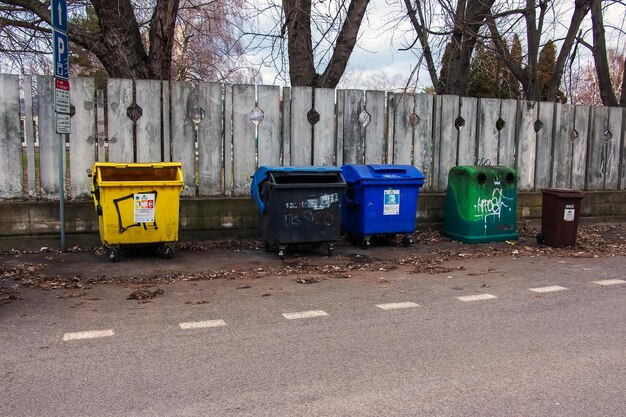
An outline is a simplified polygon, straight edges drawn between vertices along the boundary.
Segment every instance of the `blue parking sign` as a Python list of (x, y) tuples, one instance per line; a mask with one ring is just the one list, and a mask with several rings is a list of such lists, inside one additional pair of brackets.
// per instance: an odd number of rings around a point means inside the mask
[(69, 64), (68, 60), (69, 54), (69, 47), (67, 35), (54, 29), (53, 32), (53, 43), (54, 65), (54, 75), (59, 78), (65, 79), (69, 79)]
[(66, 0), (53, 0), (52, 3), (51, 12), (52, 22), (53, 28), (59, 31), (66, 32), (68, 28), (67, 13), (67, 4)]

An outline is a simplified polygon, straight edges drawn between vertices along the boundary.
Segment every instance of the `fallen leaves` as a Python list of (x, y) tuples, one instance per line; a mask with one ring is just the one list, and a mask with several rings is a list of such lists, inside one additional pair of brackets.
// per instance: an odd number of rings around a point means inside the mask
[(163, 295), (164, 291), (159, 288), (154, 290), (146, 289), (139, 289), (131, 293), (127, 298), (127, 300), (133, 300), (144, 301), (153, 299), (159, 296)]

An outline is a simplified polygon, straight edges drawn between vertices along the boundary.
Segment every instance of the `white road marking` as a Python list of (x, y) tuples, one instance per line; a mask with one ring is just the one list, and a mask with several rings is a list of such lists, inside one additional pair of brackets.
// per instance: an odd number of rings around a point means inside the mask
[(609, 279), (607, 280), (593, 281), (593, 283), (600, 285), (612, 285), (625, 284), (626, 282), (625, 280), (617, 279)]
[(63, 341), (79, 340), (84, 339), (89, 339), (105, 337), (112, 336), (114, 335), (114, 329), (109, 329), (107, 330), (99, 330), (79, 332), (65, 333), (63, 337)]
[(539, 293), (544, 293), (560, 291), (567, 290), (567, 288), (559, 286), (546, 286), (548, 287), (531, 288), (528, 290)]
[(467, 302), (472, 301), (479, 301), (493, 299), (497, 298), (496, 296), (489, 294), (479, 294), (475, 295), (462, 296), (456, 297), (461, 301)]
[(324, 316), (328, 316), (328, 313), (325, 312), (321, 310), (311, 310), (313, 311), (308, 311), (288, 313), (284, 313), (282, 314), (285, 318), (290, 320), (297, 319), (310, 318)]
[(384, 310), (401, 309), (419, 307), (419, 305), (415, 303), (411, 302), (400, 302), (396, 303), (392, 303), (382, 304), (376, 305), (376, 307), (380, 308)]
[(218, 320), (212, 320), (192, 322), (185, 322), (179, 323), (180, 328), (184, 330), (192, 329), (207, 328), (215, 327), (226, 326), (226, 323), (222, 319)]

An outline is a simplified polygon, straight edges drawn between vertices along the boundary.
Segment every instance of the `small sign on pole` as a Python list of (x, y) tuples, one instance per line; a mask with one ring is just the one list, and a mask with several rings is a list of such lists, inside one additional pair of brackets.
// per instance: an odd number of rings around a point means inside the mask
[(57, 113), (56, 116), (56, 132), (59, 134), (69, 134), (71, 130), (70, 114), (61, 114)]
[(69, 79), (69, 65), (68, 61), (69, 55), (69, 47), (67, 35), (66, 33), (53, 30), (53, 42), (54, 64), (54, 73), (55, 77), (61, 78), (66, 80)]
[(70, 85), (69, 81), (57, 78), (55, 80), (55, 111), (59, 113), (70, 114)]

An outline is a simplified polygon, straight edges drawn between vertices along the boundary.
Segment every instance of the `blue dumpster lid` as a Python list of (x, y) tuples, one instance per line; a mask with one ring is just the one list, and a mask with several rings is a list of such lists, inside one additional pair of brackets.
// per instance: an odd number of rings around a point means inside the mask
[(425, 177), (416, 167), (409, 165), (376, 164), (364, 165), (360, 165), (348, 164), (341, 167), (345, 181), (351, 183), (365, 180), (384, 181), (404, 181), (408, 180), (417, 181), (423, 184)]
[(272, 172), (293, 173), (341, 173), (342, 169), (338, 167), (310, 166), (305, 166), (301, 167), (295, 166), (260, 166), (252, 177), (251, 190), (251, 196), (256, 202), (260, 213), (265, 212), (265, 207), (259, 195), (259, 187), (262, 182), (268, 179), (268, 173)]

